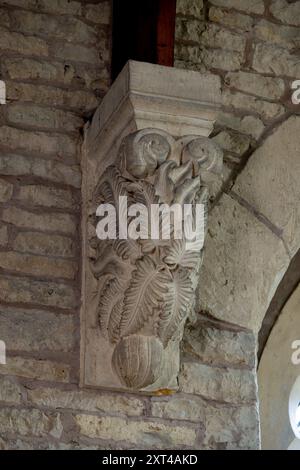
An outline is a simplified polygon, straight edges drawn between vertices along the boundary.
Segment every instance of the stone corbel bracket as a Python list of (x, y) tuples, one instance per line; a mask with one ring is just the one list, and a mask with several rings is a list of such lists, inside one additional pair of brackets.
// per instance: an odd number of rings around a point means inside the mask
[(124, 209), (119, 206), (121, 196), (127, 196), (128, 205), (141, 204), (151, 212), (152, 205), (163, 204), (202, 204), (207, 208), (208, 192), (203, 175), (222, 172), (222, 151), (206, 136), (211, 132), (220, 101), (220, 85), (217, 77), (148, 64), (129, 62), (123, 70), (97, 111), (91, 126), (87, 129), (83, 155), (83, 292), (81, 322), (81, 385), (150, 393), (165, 393), (176, 391), (180, 360), (179, 348), (186, 320), (192, 311), (202, 258), (202, 249), (188, 250), (186, 238), (178, 239), (121, 239), (118, 232), (115, 240), (99, 240), (96, 235), (97, 218), (96, 209), (101, 203), (112, 204), (118, 214)]

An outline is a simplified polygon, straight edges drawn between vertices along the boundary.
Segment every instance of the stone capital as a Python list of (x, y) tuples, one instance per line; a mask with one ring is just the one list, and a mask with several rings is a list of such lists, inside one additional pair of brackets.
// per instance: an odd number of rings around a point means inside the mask
[[(170, 392), (177, 390), (177, 379), (180, 363), (179, 347), (185, 322), (193, 309), (203, 251), (203, 243), (191, 249), (185, 228), (179, 238), (174, 237), (175, 223), (173, 219), (170, 225), (170, 237), (153, 238), (150, 226), (146, 225), (146, 235), (141, 238), (124, 237), (120, 235), (122, 228), (117, 223), (115, 238), (100, 240), (96, 232), (98, 225), (96, 210), (102, 204), (109, 204), (115, 208), (118, 222), (125, 215), (125, 231), (130, 233), (130, 218), (120, 202), (125, 196), (129, 207), (138, 204), (151, 213), (152, 207), (177, 205), (182, 212), (182, 223), (194, 228), (194, 217), (197, 204), (203, 206), (203, 233), (205, 235), (208, 193), (204, 178), (207, 173), (220, 173), (222, 166), (222, 152), (208, 137), (213, 127), (220, 101), (220, 81), (214, 76), (143, 63), (129, 61), (97, 110), (92, 123), (86, 132), (83, 156), (84, 181), (83, 186), (84, 205), (83, 210), (83, 301), (81, 321), (82, 353), (81, 373), (84, 385), (151, 393)], [(185, 215), (185, 205), (191, 205), (191, 215)], [(165, 222), (164, 215), (159, 213), (159, 226)]]

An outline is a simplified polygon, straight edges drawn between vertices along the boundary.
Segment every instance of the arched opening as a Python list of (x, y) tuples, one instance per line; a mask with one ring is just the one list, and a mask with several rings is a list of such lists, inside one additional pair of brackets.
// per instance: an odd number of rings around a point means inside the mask
[[(265, 333), (267, 329), (271, 330), (261, 354), (258, 370), (258, 385), (259, 395), (262, 449), (288, 449), (295, 437), (291, 424), (295, 419), (296, 409), (289, 415), (289, 398), (293, 386), (300, 376), (300, 364), (295, 358), (295, 348), (300, 338), (300, 278), (299, 274), (300, 266), (292, 262), (290, 267), (278, 289), (271, 304), (266, 317), (260, 333), (260, 338), (265, 340)], [(287, 281), (295, 281), (298, 274), (298, 284), (283, 307), (277, 313), (275, 308), (283, 301), (285, 294), (289, 288)], [(275, 318), (275, 323), (272, 329), (269, 321)]]

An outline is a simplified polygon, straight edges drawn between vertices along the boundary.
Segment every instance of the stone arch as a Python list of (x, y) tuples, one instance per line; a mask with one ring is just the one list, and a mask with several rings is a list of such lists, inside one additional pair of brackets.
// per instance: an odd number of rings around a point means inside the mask
[(222, 195), (212, 210), (210, 216), (204, 263), (201, 275), (200, 291), (198, 307), (216, 318), (259, 332), (269, 306), (279, 284), (300, 247), (300, 117), (292, 116), (277, 127), (253, 154), (228, 193)]
[(262, 448), (270, 450), (275, 449), (282, 450), (286, 450), (293, 441), (295, 437), (291, 427), (288, 411), (289, 405), (289, 396), (294, 383), (300, 375), (300, 365), (292, 364), (292, 345), (295, 341), (300, 339), (300, 283), (285, 305), (268, 339), (261, 358), (258, 370), (258, 375)]

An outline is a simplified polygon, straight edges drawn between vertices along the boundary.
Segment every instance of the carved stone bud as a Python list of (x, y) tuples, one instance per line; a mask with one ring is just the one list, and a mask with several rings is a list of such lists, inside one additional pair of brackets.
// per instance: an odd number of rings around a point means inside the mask
[(158, 379), (163, 352), (163, 346), (160, 340), (153, 336), (131, 335), (130, 336), (123, 338), (117, 345), (114, 351), (112, 359), (113, 366), (122, 384), (131, 389), (139, 389), (144, 388), (153, 383)]

